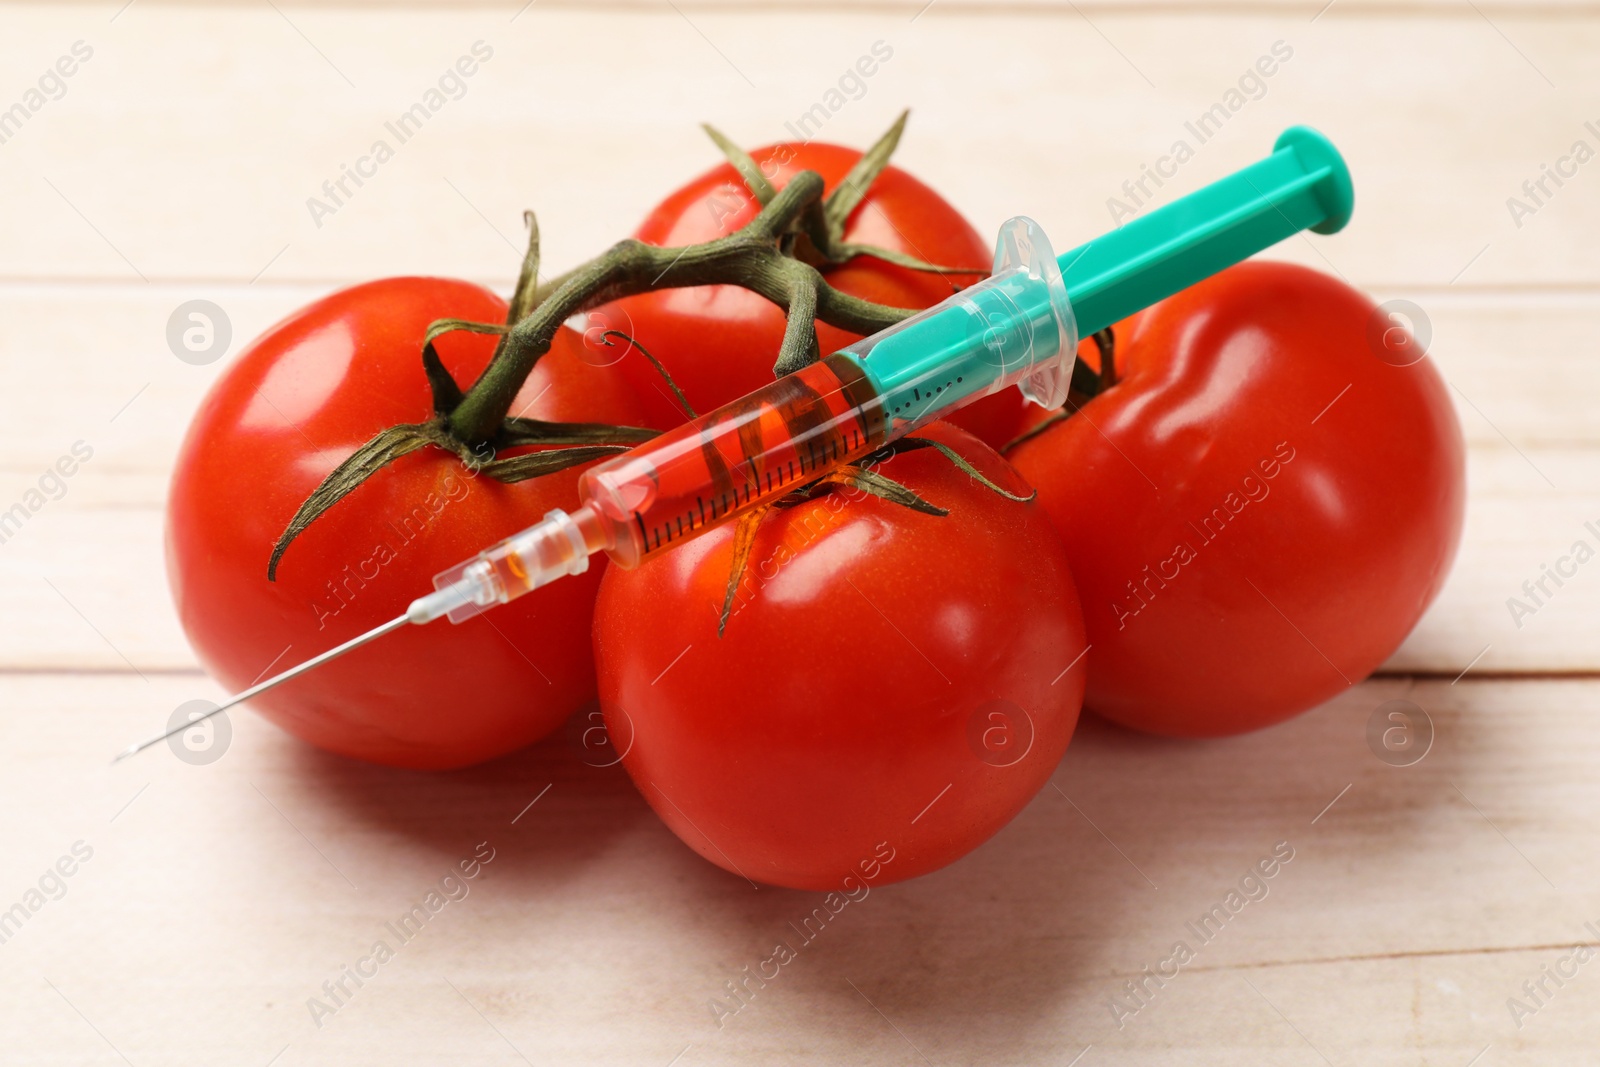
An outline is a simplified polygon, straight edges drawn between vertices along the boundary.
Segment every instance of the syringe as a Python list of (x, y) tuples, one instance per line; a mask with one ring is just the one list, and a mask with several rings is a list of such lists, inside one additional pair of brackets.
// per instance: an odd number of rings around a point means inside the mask
[(1325, 137), (1303, 126), (1281, 134), (1270, 156), (1056, 258), (1036, 223), (1016, 217), (1001, 227), (992, 275), (929, 309), (584, 472), (577, 485), (581, 503), (571, 514), (559, 509), (435, 578), (435, 591), (413, 600), (405, 614), (243, 691), (205, 715), (122, 751), (120, 760), (405, 625), (448, 619), (457, 623), (568, 575), (581, 574), (598, 551), (626, 569), (837, 468), (869, 456), (890, 442), (977, 399), (1016, 384), (1027, 399), (1051, 409), (1066, 401), (1079, 335), (1093, 333), (1303, 229), (1332, 234), (1347, 222), (1354, 202), (1351, 180), (1341, 155)]

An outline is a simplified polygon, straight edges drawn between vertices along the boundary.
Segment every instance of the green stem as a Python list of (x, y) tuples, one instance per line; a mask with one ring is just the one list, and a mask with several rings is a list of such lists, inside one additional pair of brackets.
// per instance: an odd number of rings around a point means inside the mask
[[(558, 329), (572, 315), (620, 298), (658, 289), (722, 284), (740, 285), (785, 308), (798, 298), (806, 301), (805, 284), (797, 284), (797, 265), (815, 276), (816, 317), (852, 332), (871, 333), (915, 313), (912, 309), (882, 307), (835, 291), (811, 269), (782, 254), (777, 242), (822, 194), (823, 180), (814, 172), (799, 172), (747, 225), (735, 233), (702, 244), (678, 248), (660, 248), (632, 239), (620, 242), (603, 255), (574, 271), (507, 334), (497, 354), (447, 419), (451, 434), (469, 446), (493, 439), (520, 388), (539, 359), (548, 351)], [(799, 316), (811, 327), (812, 316)]]

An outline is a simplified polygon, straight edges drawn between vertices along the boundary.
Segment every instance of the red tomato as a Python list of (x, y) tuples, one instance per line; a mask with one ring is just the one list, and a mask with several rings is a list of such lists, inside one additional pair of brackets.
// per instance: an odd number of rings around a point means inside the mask
[(1266, 726), (1320, 703), (1368, 675), (1399, 646), (1443, 583), (1459, 539), (1464, 505), (1463, 449), (1458, 424), (1441, 378), (1427, 359), (1402, 368), (1380, 358), (1367, 338), (1377, 312), (1369, 298), (1331, 277), (1283, 263), (1249, 262), (1223, 272), (1150, 309), (1117, 338), (1118, 383), (1072, 417), (1017, 447), (1009, 457), (1034, 486), (1067, 542), (1091, 641), (1087, 707), (1136, 729), (1177, 736), (1226, 735)]
[[(768, 514), (757, 535), (738, 604), (720, 640), (716, 630), (729, 573), (734, 528), (726, 525), (630, 571), (612, 567), (603, 580), (596, 613), (595, 645), (606, 726), (634, 782), (669, 827), (706, 859), (749, 879), (798, 889), (841, 889), (848, 877), (882, 884), (929, 872), (965, 854), (1003, 827), (1045, 783), (1069, 742), (1082, 697), (1084, 640), (1079, 606), (1059, 538), (1037, 505), (1009, 501), (981, 486), (932, 449), (892, 457), (880, 469), (951, 512), (943, 518), (925, 515), (856, 491), (838, 491)], [(948, 442), (999, 484), (1026, 493), (1015, 472), (989, 449), (959, 429), (935, 423), (918, 434)]]
[[(703, 413), (744, 396), (770, 381), (784, 331), (784, 312), (758, 295), (731, 285), (655, 291), (623, 299), (591, 313), (586, 321), (592, 338), (610, 328), (632, 335), (665, 366), (698, 413)], [(845, 240), (895, 250), (938, 265), (973, 268), (973, 274), (949, 275), (916, 271), (864, 255), (824, 272), (829, 283), (840, 291), (885, 305), (921, 309), (988, 275), (993, 256), (993, 241), (980, 235), (949, 203), (910, 174), (892, 165), (886, 166), (846, 225)], [(676, 246), (707, 241), (733, 232), (755, 217), (760, 207), (731, 165), (723, 163), (663, 199), (635, 233), (636, 238), (656, 246)], [(830, 192), (863, 154), (856, 150), (823, 143), (783, 143), (756, 150), (751, 155), (779, 190), (800, 170), (817, 171)], [(686, 419), (654, 367), (639, 355), (617, 347), (618, 366), (640, 394), (648, 425), (666, 429)], [(987, 430), (987, 408), (994, 405), (1008, 413), (1015, 406), (1005, 399), (979, 401), (952, 421)], [(831, 353), (860, 338), (819, 321), (817, 327), (821, 353)]]
[[(258, 338), (217, 380), (195, 418), (180, 452), (168, 502), (167, 549), (169, 577), (183, 626), (207, 670), (231, 691), (312, 656), (403, 612), (411, 599), (432, 590), (432, 576), (557, 507), (575, 506), (577, 470), (511, 486), (470, 476), (454, 456), (431, 447), (400, 458), (322, 515), (287, 549), (274, 583), (265, 578), (269, 551), (299, 506), (332, 468), (385, 426), (426, 420), (432, 406), (420, 359), (420, 339), (435, 318), (504, 321), (506, 304), (489, 291), (463, 281), (397, 277), (339, 291), (293, 314)], [(463, 624), (405, 628), (258, 698), (250, 705), (290, 732), (329, 751), (381, 763), (418, 768), (459, 767), (509, 752), (548, 733), (595, 693), (589, 631), (600, 567)], [(636, 422), (637, 412), (627, 387), (584, 361), (578, 334), (564, 330), (525, 386), (512, 412), (554, 420)], [(442, 360), (465, 388), (487, 362), (495, 338), (455, 333), (437, 343)]]

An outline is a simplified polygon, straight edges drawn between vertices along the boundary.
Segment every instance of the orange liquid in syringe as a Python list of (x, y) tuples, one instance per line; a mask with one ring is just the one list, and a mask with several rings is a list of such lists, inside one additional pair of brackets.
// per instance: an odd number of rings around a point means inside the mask
[(579, 486), (580, 496), (595, 509), (608, 527), (609, 555), (626, 567), (760, 504), (778, 499), (797, 485), (876, 450), (884, 441), (886, 426), (881, 400), (854, 359), (836, 354), (670, 432), (629, 453), (585, 472)]

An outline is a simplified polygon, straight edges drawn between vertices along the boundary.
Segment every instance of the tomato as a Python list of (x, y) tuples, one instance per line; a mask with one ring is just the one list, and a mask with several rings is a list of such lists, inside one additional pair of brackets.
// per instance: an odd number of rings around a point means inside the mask
[[(432, 407), (420, 359), (420, 339), (435, 318), (504, 321), (506, 304), (489, 291), (461, 281), (396, 277), (339, 291), (295, 313), (259, 337), (216, 381), (193, 421), (178, 458), (167, 507), (167, 570), (182, 624), (206, 669), (231, 691), (308, 658), (402, 613), (411, 599), (432, 590), (432, 576), (555, 508), (575, 506), (577, 470), (511, 486), (471, 476), (454, 456), (432, 447), (401, 457), (323, 514), (287, 549), (274, 583), (265, 578), (270, 550), (299, 506), (337, 464), (384, 427), (427, 419)], [(405, 628), (251, 701), (251, 706), (286, 730), (327, 750), (375, 762), (417, 768), (455, 768), (499, 755), (539, 739), (595, 694), (588, 632), (601, 568), (593, 568), (464, 624)], [(613, 374), (587, 364), (579, 335), (564, 329), (521, 392), (512, 412), (553, 420), (637, 422), (631, 392)], [(495, 338), (455, 333), (437, 343), (443, 362), (465, 387), (487, 363)]]
[[(601, 703), (610, 737), (642, 794), (677, 836), (710, 861), (754, 881), (805, 889), (849, 889), (848, 878), (885, 884), (934, 870), (968, 852), (1004, 826), (1045, 783), (1069, 742), (1082, 698), (1084, 641), (1080, 611), (1061, 542), (1037, 504), (1006, 500), (967, 476), (931, 448), (892, 457), (878, 469), (951, 513), (932, 517), (854, 490), (837, 490), (767, 515), (757, 534), (737, 604), (721, 639), (716, 631), (730, 570), (734, 529), (722, 526), (630, 571), (612, 567), (602, 581), (594, 628)], [(1028, 490), (999, 455), (959, 429), (936, 423), (918, 433), (950, 444), (998, 484), (1020, 494)]]
[(1177, 736), (1227, 735), (1266, 726), (1320, 703), (1369, 674), (1397, 648), (1439, 590), (1456, 550), (1464, 507), (1463, 444), (1444, 382), (1427, 359), (1399, 367), (1369, 341), (1378, 312), (1367, 297), (1331, 277), (1283, 263), (1248, 261), (1155, 305), (1117, 338), (1118, 383), (1069, 418), (1018, 446), (1008, 456), (1034, 486), (1065, 540), (1084, 605), (1090, 650), (1087, 707), (1136, 729)]
[[(704, 413), (747, 394), (770, 381), (784, 332), (785, 313), (758, 295), (732, 285), (659, 290), (617, 301), (589, 314), (587, 324), (592, 338), (611, 328), (632, 336), (664, 365), (697, 412)], [(828, 283), (843, 292), (881, 304), (922, 309), (989, 274), (994, 243), (977, 232), (949, 203), (909, 173), (891, 165), (885, 167), (849, 220), (844, 239), (888, 249), (944, 266), (972, 268), (972, 274), (950, 275), (917, 271), (865, 255), (824, 271)], [(664, 198), (633, 235), (650, 245), (673, 246), (702, 242), (734, 232), (757, 215), (760, 206), (731, 165), (723, 163)], [(779, 190), (800, 170), (817, 171), (830, 192), (863, 154), (856, 150), (824, 143), (779, 143), (750, 153)], [(667, 429), (686, 420), (683, 412), (650, 362), (618, 343), (618, 367), (636, 389), (646, 410), (646, 425)], [(1015, 406), (1008, 397), (978, 402), (952, 420), (988, 432), (990, 444), (1004, 444)], [(858, 340), (860, 336), (817, 322), (820, 351), (828, 354)], [(991, 429), (989, 407), (999, 408), (1001, 427)]]

